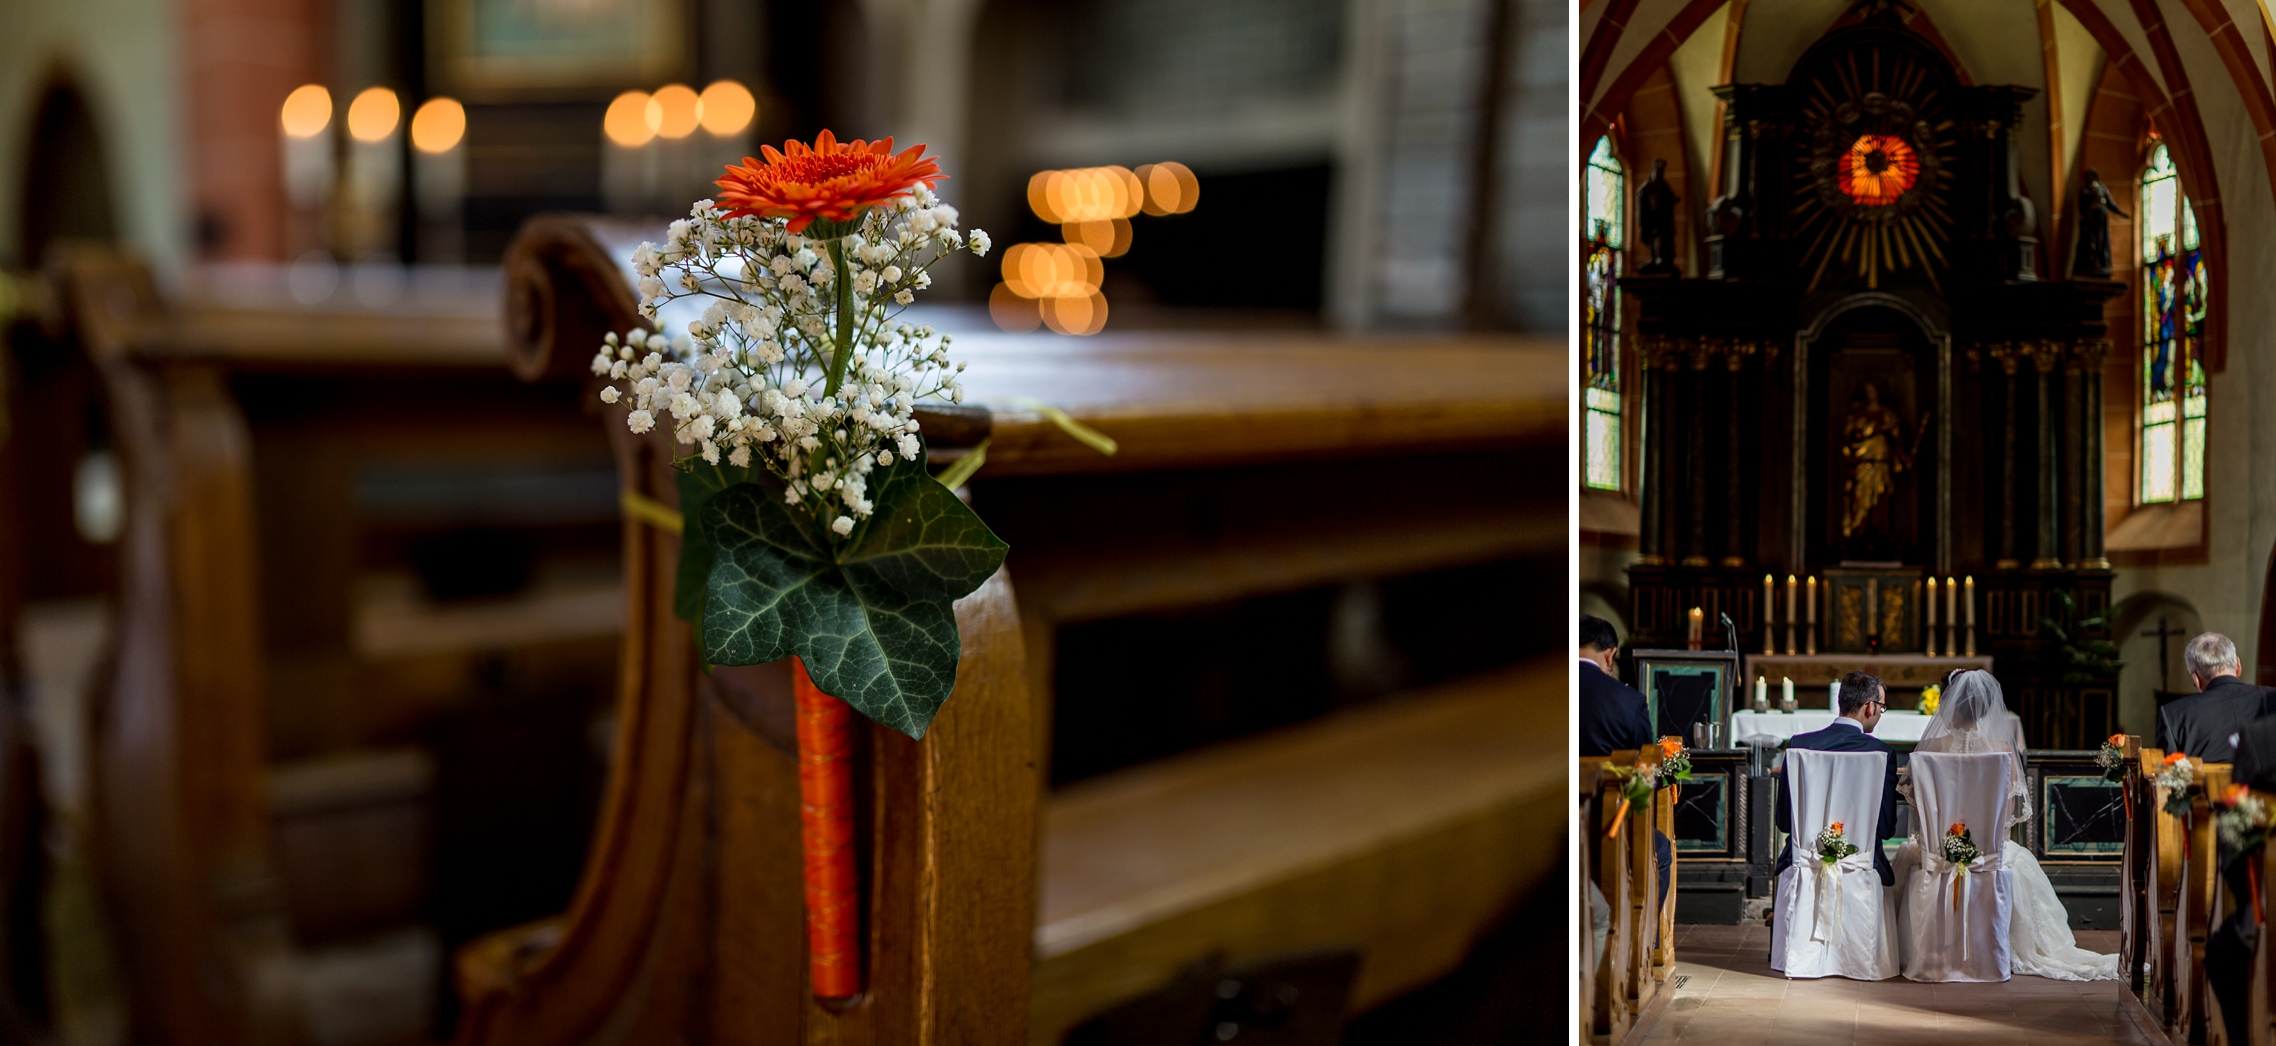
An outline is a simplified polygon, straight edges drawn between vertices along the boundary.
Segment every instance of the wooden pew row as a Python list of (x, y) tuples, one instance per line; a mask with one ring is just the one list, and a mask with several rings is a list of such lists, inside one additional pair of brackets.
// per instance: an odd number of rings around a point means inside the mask
[[(162, 296), (146, 268), (132, 258), (94, 251), (71, 254), (51, 274), (73, 336), (97, 367), (125, 482), (114, 654), (95, 707), (89, 844), (138, 1041), (189, 1043), (301, 1042), (311, 1037), (311, 1000), (297, 978), (309, 947), (413, 919), (428, 909), (433, 758), (406, 746), (478, 675), (512, 658), (573, 673), (611, 665), (621, 599), (605, 577), (599, 620), (582, 602), (552, 598), (427, 611), (418, 600), (367, 599), (359, 564), (381, 530), (357, 514), (367, 467), (422, 460), (484, 466), (497, 451), (575, 468), (579, 455), (605, 463), (606, 450), (567, 389), (552, 402), (506, 373), (505, 338), (492, 301), (414, 299), (386, 309)], [(431, 1011), (432, 988), (411, 983), (410, 1013)]]
[(1656, 748), (1580, 759), (1580, 779), (1595, 782), (1593, 798), (1582, 805), (1583, 872), (1598, 887), (1613, 916), (1603, 953), (1583, 981), (1585, 1032), (1598, 1044), (1621, 1043), (1661, 989), (1673, 964), (1672, 904), (1661, 910), (1653, 832), (1670, 824), (1677, 788), (1660, 788), (1646, 808), (1622, 808), (1627, 768), (1656, 771), (1662, 757)]
[(1597, 1010), (1596, 989), (1602, 952), (1595, 938), (1595, 904), (1592, 891), (1602, 891), (1595, 870), (1597, 866), (1594, 827), (1601, 823), (1599, 814), (1604, 760), (1596, 757), (1581, 757), (1575, 772), (1576, 804), (1573, 822), (1577, 837), (1584, 849), (1578, 865), (1580, 883), (1575, 891), (1576, 963), (1578, 981), (1575, 1032), (1577, 1046), (1592, 1046), (1595, 1040)]
[[(1341, 501), (1335, 510), (1268, 505), (1270, 528), (1238, 515), (1205, 529), (1142, 525), (1181, 486), (1220, 483), (1224, 470), (1332, 467), (1354, 474), (1427, 456), (1562, 443), (1561, 344), (1251, 342), (1222, 338), (1060, 340), (963, 338), (969, 399), (989, 406), (923, 417), (936, 463), (985, 437), (992, 441), (974, 500), (1015, 549), (979, 623), (965, 622), (969, 659), (947, 713), (922, 744), (871, 732), (867, 992), (850, 1007), (822, 1007), (804, 991), (793, 781), (779, 666), (697, 673), (686, 627), (669, 613), (677, 540), (646, 525), (626, 526), (627, 622), (620, 747), (596, 846), (572, 908), (560, 919), (475, 944), (458, 956), (463, 1043), (569, 1043), (607, 1032), (645, 1041), (1059, 1042), (1075, 1024), (1170, 982), (1197, 960), (1244, 963), (1326, 947), (1364, 954), (1349, 1006), (1362, 1009), (1452, 969), (1469, 941), (1555, 866), (1567, 670), (1559, 660), (1517, 666), (1272, 733), (1142, 764), (1045, 794), (1054, 630), (1062, 623), (1219, 602), (1337, 580), (1474, 562), (1562, 543), (1561, 505), (1476, 504), (1428, 520)], [(509, 324), (522, 374), (579, 374), (603, 332), (639, 326), (626, 269), (631, 248), (649, 229), (555, 217), (530, 223), (509, 255)], [(675, 506), (668, 437), (625, 433), (622, 406), (602, 412), (626, 490)], [(1101, 459), (1021, 402), (1048, 401), (1123, 442), (1122, 455)], [(1005, 656), (1026, 662), (1017, 682), (994, 674)]]
[(2175, 1042), (2242, 1042), (2224, 1030), (2207, 976), (2206, 947), (2210, 933), (2232, 907), (2251, 900), (2226, 896), (2219, 869), (2220, 847), (2211, 797), (2220, 795), (2230, 782), (2231, 765), (2189, 759), (2197, 774), (2185, 815), (2167, 813), (2168, 791), (2152, 781), (2164, 767), (2165, 753), (2129, 735), (2124, 751), (2129, 820), (2121, 869), (2121, 959), (2131, 988), (2168, 1038)]

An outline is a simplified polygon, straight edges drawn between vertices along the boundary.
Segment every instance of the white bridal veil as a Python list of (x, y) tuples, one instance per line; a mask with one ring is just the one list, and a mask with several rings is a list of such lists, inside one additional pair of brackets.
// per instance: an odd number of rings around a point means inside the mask
[(2027, 751), (2019, 718), (2007, 711), (1999, 682), (1987, 671), (1965, 670), (1956, 673), (1948, 682), (1936, 712), (1914, 751), (1919, 752), (1966, 752), (2005, 751), (2014, 759), (2013, 794), (2017, 800), (2007, 822), (2011, 825), (2030, 818), (2029, 791), (2024, 785)]

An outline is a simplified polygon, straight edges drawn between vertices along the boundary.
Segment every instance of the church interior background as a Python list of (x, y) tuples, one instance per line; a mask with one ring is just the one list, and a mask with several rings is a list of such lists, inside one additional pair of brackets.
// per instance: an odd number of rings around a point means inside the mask
[[(2159, 702), (2190, 692), (2179, 644), (2206, 628), (2230, 635), (2263, 681), (2269, 548), (2255, 445), (2259, 257), (2253, 233), (2270, 216), (2269, 164), (2247, 144), (2267, 120), (2269, 47), (2227, 35), (2262, 15), (2229, 19), (2224, 7), (2075, 2), (2029, 5), (1824, 3), (1649, 5), (1623, 24), (1591, 23), (1618, 4), (1583, 11), (1584, 364), (1583, 598), (1650, 646), (1682, 644), (1693, 605), (1721, 647), (1720, 613), (1737, 621), (1741, 649), (1990, 656), (2038, 745), (2078, 749), (2117, 729), (2150, 735)], [(1882, 621), (1860, 621), (1840, 598), (1874, 580)], [(1655, 177), (1674, 198), (1659, 217), (1642, 213), (1640, 193)], [(1787, 595), (1790, 575), (1804, 584), (1798, 610)], [(1909, 702), (1928, 676), (1899, 689)]]
[[(1500, 985), (1561, 975), (1562, 896), (1544, 790), (1561, 790), (1565, 552), (1563, 339), (1567, 317), (1568, 6), (1554, 0), (115, 0), (0, 3), (0, 837), (0, 1044), (570, 1042), (459, 1020), (475, 995), (537, 999), (520, 976), (561, 948), (563, 911), (613, 896), (595, 824), (630, 788), (627, 641), (634, 513), (583, 374), (515, 372), (509, 348), (534, 338), (525, 232), (553, 213), (652, 236), (757, 146), (819, 133), (927, 144), (950, 174), (938, 190), (1000, 253), (944, 262), (916, 316), (1006, 367), (991, 456), (968, 489), (1013, 546), (1027, 674), (1040, 700), (1035, 821), (1049, 855), (1063, 820), (1117, 846), (1098, 797), (1139, 775), (1245, 772), (1261, 787), (1292, 778), (1274, 739), (1379, 714), (1452, 737), (1461, 716), (1515, 715), (1477, 697), (1521, 686), (1541, 757), (1410, 761), (1373, 815), (1321, 816), (1295, 835), (1235, 837), (1190, 874), (1236, 875), (1244, 898), (1305, 897), (1330, 832), (1356, 905), (1307, 900), (1281, 921), (1115, 916), (1142, 932), (1202, 935), (1158, 954), (1079, 925), (1036, 947), (1030, 1012), (990, 1015), (1002, 1040), (1056, 1043), (1084, 1021), (1145, 1027), (1151, 1005), (1233, 1007), (1193, 971), (1285, 960), (1340, 1042), (1481, 1043), (1526, 1020)], [(1021, 466), (1005, 419), (1040, 420), (1030, 394), (1115, 437), (1114, 397), (1175, 416), (1170, 464), (1127, 433), (1112, 463), (1041, 423), (1075, 466)], [(727, 674), (702, 679), (707, 730), (781, 741), (790, 721)], [(727, 1041), (765, 1008), (723, 987), (722, 1017), (646, 1029), (629, 1041)], [(1293, 404), (1283, 443), (1257, 450), (1243, 412)], [(138, 849), (144, 816), (162, 805), (185, 825), (174, 849)], [(1317, 750), (1315, 795), (1349, 797), (1350, 762)], [(1354, 508), (1352, 489), (1428, 485), (1443, 493)], [(748, 879), (655, 902), (730, 904)], [(1024, 281), (1007, 247), (1075, 275)], [(1100, 881), (1122, 882), (1149, 861), (1099, 861)], [(1068, 204), (1051, 179), (1117, 191)], [(732, 784), (723, 748), (687, 764)], [(581, 993), (650, 1005), (661, 987)], [(870, 1018), (811, 1007), (785, 1019), (818, 1022)], [(727, 832), (727, 808), (678, 830)], [(1219, 924), (1273, 943), (1224, 946)], [(1046, 859), (1039, 919), (1058, 910)], [(106, 350), (114, 322), (146, 343)], [(654, 962), (710, 954), (683, 939)]]

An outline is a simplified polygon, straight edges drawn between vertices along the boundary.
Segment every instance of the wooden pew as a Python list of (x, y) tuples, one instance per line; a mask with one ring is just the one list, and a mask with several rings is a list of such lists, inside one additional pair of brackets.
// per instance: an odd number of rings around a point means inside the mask
[(1600, 803), (1605, 760), (1598, 757), (1580, 757), (1575, 776), (1577, 804), (1574, 823), (1584, 849), (1584, 856), (1579, 865), (1582, 886), (1575, 891), (1577, 904), (1574, 924), (1577, 928), (1578, 1003), (1576, 1009), (1576, 1043), (1580, 1046), (1592, 1046), (1595, 1040), (1598, 1011), (1596, 991), (1602, 957), (1594, 938), (1594, 911), (1590, 888), (1598, 882), (1595, 839), (1600, 832)]
[(1582, 869), (1597, 885), (1614, 913), (1604, 952), (1585, 985), (1592, 990), (1584, 1009), (1592, 1018), (1590, 1032), (1599, 1043), (1619, 1043), (1655, 998), (1672, 967), (1672, 904), (1665, 911), (1660, 904), (1653, 831), (1662, 826), (1677, 794), (1673, 787), (1657, 790), (1647, 808), (1622, 809), (1625, 769), (1639, 767), (1651, 772), (1661, 763), (1657, 748), (1640, 751), (1622, 751), (1603, 758), (1584, 758), (1579, 762), (1582, 779), (1597, 782), (1593, 803), (1584, 805), (1591, 818), (1580, 823), (1589, 856)]
[(72, 330), (98, 369), (125, 480), (126, 528), (120, 540), (115, 653), (96, 703), (89, 840), (138, 1040), (175, 1043), (289, 1043), (307, 1038), (307, 1001), (297, 980), (307, 946), (418, 917), (426, 907), (429, 767), (401, 743), (420, 734), (473, 677), (515, 658), (571, 671), (613, 663), (615, 623), (565, 619), (542, 598), (429, 612), (360, 597), (359, 541), (388, 536), (355, 516), (361, 465), (403, 452), (480, 465), (500, 445), (570, 463), (581, 453), (607, 460), (570, 387), (551, 401), (506, 373), (505, 339), (492, 302), (410, 300), (393, 308), (325, 307), (161, 296), (147, 268), (129, 257), (90, 251), (68, 254), (52, 273)]
[[(1006, 572), (964, 623), (969, 660), (940, 725), (922, 744), (873, 733), (869, 991), (850, 1009), (823, 1008), (805, 993), (789, 754), (752, 736), (779, 712), (780, 669), (697, 671), (685, 626), (668, 614), (677, 542), (645, 525), (627, 525), (628, 623), (622, 721), (652, 723), (614, 765), (598, 842), (573, 906), (561, 920), (471, 945), (458, 958), (463, 1043), (566, 1043), (622, 1027), (660, 1041), (1058, 1042), (1077, 1024), (1175, 980), (1182, 969), (1213, 956), (1233, 964), (1330, 947), (1364, 954), (1349, 1006), (1361, 1010), (1454, 968), (1470, 940), (1555, 867), (1567, 674), (1562, 658), (1506, 669), (1279, 731), (1138, 765), (1044, 794), (1054, 638), (1059, 626), (1561, 546), (1561, 495), (1534, 508), (1474, 505), (1427, 522), (1370, 504), (1299, 513), (1283, 501), (1242, 510), (1286, 513), (1270, 533), (1242, 515), (1205, 527), (1161, 525), (1161, 512), (1193, 512), (1178, 494), (1243, 468), (1270, 489), (1300, 467), (1374, 476), (1422, 456), (1563, 444), (1562, 345), (1268, 343), (1199, 338), (1145, 340), (959, 339), (973, 411), (921, 413), (936, 465), (989, 438), (974, 502), (1014, 547)], [(526, 225), (507, 259), (515, 365), (527, 376), (581, 373), (604, 331), (640, 327), (625, 266), (633, 245), (657, 230), (593, 220), (548, 217)], [(674, 506), (670, 444), (626, 435), (620, 410), (603, 413), (626, 489)], [(1122, 442), (1121, 454), (1102, 459), (1023, 401), (1045, 400)], [(904, 851), (942, 864), (927, 878), (892, 859)], [(1016, 681), (998, 673), (1005, 657), (1024, 663)], [(936, 790), (895, 790), (929, 774)]]
[(2169, 1017), (2168, 1034), (2189, 1041), (2203, 1041), (2212, 1022), (2211, 1012), (2215, 1007), (2205, 976), (2205, 944), (2216, 919), (2215, 904), (2219, 891), (2218, 837), (2209, 796), (2218, 796), (2228, 785), (2231, 764), (2191, 760), (2197, 767), (2201, 789), (2191, 795), (2191, 812), (2185, 828), (2172, 940), (2175, 1010)]
[[(1656, 888), (1653, 894), (1656, 912), (1655, 926), (1657, 944), (1653, 953), (1652, 971), (1655, 981), (1664, 982), (1672, 971), (1675, 951), (1675, 925), (1676, 907), (1673, 892), (1668, 894), (1668, 904), (1658, 904), (1659, 893)], [(1676, 837), (1674, 817), (1681, 794), (1681, 784), (1672, 782), (1657, 791), (1654, 798), (1653, 823), (1660, 835), (1670, 840), (1671, 848)], [(1676, 879), (1681, 861), (1680, 853), (1673, 853), (1669, 873), (1670, 879)], [(1658, 876), (1655, 853), (1653, 866), (1655, 882)], [(1672, 739), (1681, 744), (1684, 739), (1672, 736), (1661, 741)]]
[(2130, 991), (2138, 997), (2145, 996), (2146, 979), (2145, 966), (2148, 956), (2153, 910), (2150, 900), (2151, 856), (2155, 851), (2151, 800), (2146, 794), (2141, 737), (2128, 734), (2121, 754), (2124, 777), (2120, 783), (2127, 819), (2120, 865), (2120, 959)]

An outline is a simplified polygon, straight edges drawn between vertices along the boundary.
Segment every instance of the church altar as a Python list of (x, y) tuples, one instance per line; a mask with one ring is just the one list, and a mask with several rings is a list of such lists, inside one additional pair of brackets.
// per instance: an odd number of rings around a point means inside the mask
[[(1776, 737), (1782, 742), (1796, 735), (1824, 729), (1837, 717), (1837, 713), (1823, 709), (1805, 709), (1793, 713), (1740, 711), (1732, 716), (1729, 736), (1734, 747), (1749, 736), (1764, 735)], [(1916, 712), (1890, 710), (1883, 715), (1873, 731), (1873, 735), (1887, 742), (1918, 743), (1933, 717)]]
[[(1922, 654), (1832, 654), (1747, 655), (1742, 680), (1747, 688), (1758, 675), (1769, 680), (1774, 704), (1780, 679), (1792, 678), (1798, 688), (1821, 688), (1851, 671), (1863, 671), (1880, 678), (1893, 694), (1941, 684), (1944, 678), (1955, 669), (1993, 670), (1993, 657), (1937, 656)], [(1751, 688), (1740, 695), (1741, 703), (1752, 701)]]

